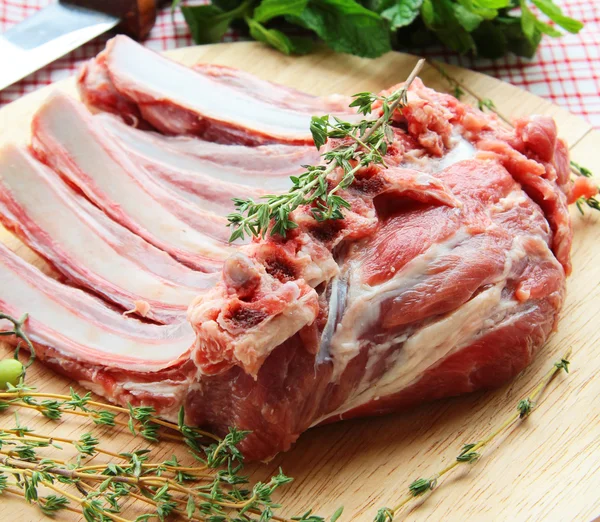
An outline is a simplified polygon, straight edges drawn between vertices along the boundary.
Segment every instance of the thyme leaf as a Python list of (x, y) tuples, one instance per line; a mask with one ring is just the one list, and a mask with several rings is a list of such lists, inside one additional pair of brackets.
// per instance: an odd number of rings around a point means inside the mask
[(414, 481), (408, 486), (406, 495), (392, 508), (385, 507), (380, 509), (375, 516), (374, 522), (393, 522), (401, 510), (415, 497), (420, 496), (432, 490), (437, 484), (438, 479), (445, 475), (461, 464), (472, 464), (478, 461), (481, 457), (479, 450), (486, 446), (497, 437), (519, 421), (530, 415), (537, 405), (538, 400), (556, 374), (562, 370), (568, 373), (569, 359), (571, 355), (571, 348), (561, 359), (553, 364), (551, 369), (541, 379), (529, 396), (519, 401), (515, 412), (486, 437), (476, 443), (464, 444), (459, 454), (454, 461), (430, 478), (420, 478)]
[[(350, 123), (329, 115), (312, 117), (310, 128), (315, 145), (320, 150), (331, 139), (343, 140), (340, 144), (322, 154), (323, 164), (315, 166), (307, 165), (303, 174), (291, 177), (292, 187), (287, 193), (266, 195), (257, 202), (252, 199), (233, 198), (236, 211), (228, 215), (228, 225), (232, 230), (230, 242), (249, 236), (264, 238), (270, 227), (270, 235), (284, 236), (298, 226), (291, 217), (292, 212), (302, 205), (310, 205), (313, 217), (318, 221), (344, 219), (343, 210), (349, 210), (351, 204), (337, 193), (351, 185), (358, 170), (371, 164), (385, 165), (384, 158), (393, 135), (389, 123), (396, 109), (406, 105), (408, 88), (424, 64), (424, 60), (420, 60), (415, 67), (402, 87), (385, 97), (363, 92), (355, 95), (350, 107), (356, 107), (358, 113), (366, 115), (371, 113), (375, 102), (381, 103), (381, 116), (375, 120), (365, 119), (357, 123)], [(338, 184), (331, 187), (327, 177), (337, 168), (342, 170), (342, 177)]]

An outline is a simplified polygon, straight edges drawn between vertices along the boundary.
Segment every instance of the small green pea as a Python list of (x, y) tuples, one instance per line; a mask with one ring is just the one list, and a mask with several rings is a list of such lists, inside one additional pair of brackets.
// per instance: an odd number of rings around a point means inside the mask
[(18, 384), (20, 378), (23, 373), (24, 368), (21, 362), (15, 359), (4, 359), (0, 361), (0, 389), (7, 389), (7, 382), (14, 386)]

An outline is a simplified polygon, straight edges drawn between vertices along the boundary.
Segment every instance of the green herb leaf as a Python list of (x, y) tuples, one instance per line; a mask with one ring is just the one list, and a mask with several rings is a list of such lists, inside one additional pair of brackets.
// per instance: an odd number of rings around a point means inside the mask
[(481, 23), (485, 19), (481, 16), (473, 12), (463, 5), (459, 4), (453, 4), (454, 10), (454, 14), (457, 20), (464, 29), (470, 33), (474, 31)]
[(343, 506), (342, 506), (335, 511), (330, 520), (330, 522), (336, 522), (341, 516), (343, 512)]
[(530, 41), (534, 41), (536, 30), (536, 18), (527, 5), (525, 0), (520, 0), (521, 14), (521, 26), (524, 34)]
[(559, 362), (555, 363), (556, 368), (561, 369), (562, 369), (567, 373), (569, 373), (569, 368), (570, 361), (567, 360), (563, 358)]
[(527, 37), (523, 30), (522, 23), (519, 17), (498, 17), (494, 22), (502, 31), (506, 39), (507, 45), (507, 50), (517, 55), (530, 58), (534, 55), (541, 40), (542, 34), (539, 30), (535, 29), (532, 38)]
[(383, 507), (385, 508), (380, 508), (377, 512), (377, 513), (373, 522), (393, 522), (394, 518), (394, 513), (395, 512), (388, 508)]
[(181, 10), (186, 22), (190, 29), (193, 40), (197, 44), (215, 43), (220, 41), (228, 29), (233, 19), (219, 8), (213, 5), (200, 5), (198, 6), (182, 6)]
[(182, 13), (190, 29), (193, 39), (196, 44), (201, 44), (214, 43), (220, 41), (233, 21), (236, 19), (242, 18), (247, 14), (250, 5), (250, 1), (246, 0), (227, 12), (216, 4), (208, 5), (186, 6), (181, 7)]
[(303, 12), (306, 7), (308, 0), (263, 0), (254, 11), (252, 19), (260, 23), (264, 23), (276, 17), (289, 15), (298, 16)]
[(564, 15), (559, 7), (551, 0), (532, 0), (533, 4), (540, 9), (540, 11), (562, 28), (571, 33), (578, 33), (583, 27), (583, 23)]
[(312, 30), (330, 46), (333, 50), (365, 57), (378, 57), (391, 49), (389, 31), (384, 20), (376, 13), (365, 8), (354, 0), (311, 0), (304, 11), (298, 17), (291, 17), (290, 20)]
[(246, 18), (246, 21), (249, 27), (251, 37), (272, 47), (287, 55), (294, 53), (294, 46), (291, 40), (281, 31), (274, 29), (268, 29), (258, 22), (250, 18)]
[(532, 402), (530, 398), (526, 398), (519, 401), (517, 408), (518, 409), (520, 418), (524, 418), (526, 417), (531, 413), (533, 406)]
[(482, 8), (499, 9), (505, 8), (511, 6), (511, 0), (473, 0), (474, 5)]
[(508, 43), (505, 32), (501, 29), (497, 23), (485, 20), (482, 23), (473, 34), (477, 47), (478, 55), (485, 58), (496, 59), (505, 55), (508, 49)]
[(433, 490), (437, 483), (437, 478), (427, 479), (421, 478), (414, 481), (410, 484), (409, 489), (410, 493), (414, 496), (419, 496), (425, 493), (430, 490)]
[(381, 12), (381, 17), (389, 21), (390, 27), (393, 30), (409, 25), (416, 19), (420, 12), (420, 10), (423, 0), (397, 0), (394, 4)]
[(424, 0), (421, 11), (426, 26), (435, 33), (439, 40), (452, 49), (463, 54), (476, 49), (475, 41), (467, 30), (463, 27), (463, 23), (468, 26), (474, 22), (470, 19), (468, 23), (465, 19), (461, 22), (458, 18), (455, 7), (458, 5), (449, 0)]
[(554, 27), (546, 23), (536, 19), (535, 24), (537, 29), (542, 33), (552, 37), (560, 37), (564, 35)]

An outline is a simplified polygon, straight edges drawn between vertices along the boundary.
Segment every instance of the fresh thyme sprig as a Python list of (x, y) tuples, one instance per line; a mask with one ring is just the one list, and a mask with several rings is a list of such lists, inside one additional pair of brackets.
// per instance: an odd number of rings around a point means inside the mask
[(25, 369), (31, 366), (36, 356), (34, 347), (28, 336), (25, 333), (23, 328), (28, 318), (28, 314), (26, 313), (19, 319), (15, 318), (8, 314), (0, 312), (0, 320), (7, 320), (12, 323), (14, 329), (0, 331), (0, 336), (15, 336), (19, 341), (15, 349), (14, 358), (18, 360), (22, 341), (26, 344), (29, 354), (29, 358), (27, 362), (24, 366)]
[[(356, 94), (350, 106), (355, 107), (360, 114), (368, 115), (372, 112), (373, 104), (377, 102), (381, 104), (381, 116), (374, 120), (365, 119), (357, 123), (350, 123), (335, 117), (325, 116), (312, 118), (310, 128), (316, 147), (320, 150), (328, 139), (341, 139), (340, 144), (322, 154), (323, 164), (316, 166), (305, 166), (306, 171), (301, 175), (291, 177), (293, 186), (287, 193), (265, 195), (262, 202), (257, 202), (252, 199), (233, 198), (236, 211), (228, 215), (228, 224), (232, 229), (231, 242), (247, 236), (264, 237), (272, 223), (270, 234), (284, 236), (298, 226), (289, 215), (301, 205), (311, 205), (311, 212), (316, 220), (343, 219), (343, 209), (350, 209), (350, 203), (337, 193), (351, 186), (357, 171), (370, 164), (380, 164), (385, 166), (384, 157), (393, 138), (393, 132), (389, 124), (396, 109), (407, 104), (407, 91), (425, 62), (420, 59), (402, 87), (385, 97), (366, 92)], [(343, 176), (337, 185), (330, 187), (327, 177), (337, 168), (342, 168)]]
[[(175, 456), (163, 462), (152, 462), (150, 449), (143, 448), (123, 453), (116, 453), (102, 446), (100, 438), (86, 432), (74, 439), (40, 433), (22, 424), (15, 411), (15, 425), (11, 427), (0, 426), (0, 494), (8, 493), (20, 496), (30, 503), (37, 504), (43, 514), (53, 517), (63, 509), (79, 513), (88, 522), (143, 522), (156, 519), (162, 521), (173, 514), (203, 522), (292, 521), (275, 513), (281, 506), (272, 499), (275, 491), (293, 480), (280, 470), (267, 481), (251, 484), (244, 474), (244, 457), (238, 446), (249, 433), (233, 428), (222, 438), (185, 424), (184, 409), (180, 410), (177, 423), (161, 420), (152, 407), (129, 405), (125, 408), (92, 400), (91, 393), (80, 394), (71, 388), (69, 395), (38, 392), (21, 381), (16, 385), (7, 384), (7, 390), (0, 393), (0, 412), (23, 408), (40, 414), (53, 421), (60, 420), (66, 414), (88, 419), (96, 425), (122, 430), (134, 437), (139, 435), (152, 443), (164, 438), (185, 444), (193, 457), (193, 465), (182, 464)], [(150, 511), (130, 520), (124, 512), (130, 499), (150, 506)], [(77, 453), (75, 458), (60, 459), (41, 453), (46, 450), (64, 451), (69, 446)], [(326, 522), (323, 517), (308, 513), (293, 519), (304, 522)], [(85, 465), (84, 460), (98, 457), (109, 458), (108, 462)], [(333, 522), (341, 516), (341, 508), (329, 520)], [(31, 344), (26, 334), (20, 329), (24, 342)], [(44, 496), (45, 490), (51, 490), (52, 494)], [(21, 327), (13, 322), (16, 331)]]
[[(139, 522), (157, 518), (162, 521), (171, 514), (176, 513), (193, 520), (208, 521), (236, 521), (267, 520), (290, 521), (275, 514), (280, 507), (272, 498), (275, 491), (292, 480), (280, 471), (265, 482), (256, 482), (252, 486), (243, 474), (243, 456), (237, 446), (247, 434), (234, 429), (224, 438), (207, 445), (198, 437), (195, 429), (180, 423), (178, 427), (195, 458), (196, 464), (185, 467), (175, 456), (163, 462), (153, 462), (150, 458), (151, 450), (142, 448), (128, 453), (115, 453), (102, 447), (99, 440), (90, 434), (83, 434), (77, 440), (41, 434), (21, 424), (18, 419), (14, 428), (0, 428), (0, 493), (9, 486), (11, 492), (20, 494), (30, 503), (37, 503), (43, 513), (53, 515), (60, 510), (78, 503), (85, 520), (92, 521), (132, 522), (120, 514), (125, 500), (132, 499), (152, 505), (152, 512), (138, 516), (134, 521)], [(45, 457), (38, 452), (45, 448), (64, 449), (58, 442), (69, 445), (77, 451), (75, 462)], [(99, 454), (110, 457), (110, 463), (84, 465), (81, 461)], [(307, 522), (325, 522), (325, 518), (306, 514), (295, 519)], [(50, 488), (58, 495), (43, 497), (38, 487)], [(330, 520), (337, 520), (342, 511), (338, 510)], [(14, 483), (8, 483), (8, 476), (16, 478)]]
[[(157, 417), (153, 409), (145, 406), (134, 407), (130, 405), (126, 408), (110, 404), (93, 401), (90, 392), (80, 395), (71, 388), (70, 395), (57, 394), (38, 392), (35, 388), (27, 386), (23, 381), (16, 386), (8, 385), (7, 391), (0, 392), (0, 411), (4, 411), (10, 407), (15, 407), (35, 410), (51, 420), (59, 420), (64, 414), (90, 418), (95, 425), (114, 426), (126, 427), (134, 435), (138, 434), (145, 439), (154, 442), (161, 438), (178, 441), (184, 441), (193, 437), (197, 439), (206, 438), (217, 440), (221, 440), (211, 433), (188, 427), (183, 428), (177, 424), (166, 421)], [(124, 416), (127, 420), (119, 420), (118, 415)], [(172, 431), (180, 433), (173, 435)], [(45, 398), (41, 402), (38, 398)]]
[(528, 417), (537, 406), (541, 396), (555, 375), (563, 369), (568, 374), (571, 354), (571, 349), (568, 349), (564, 356), (552, 366), (529, 395), (518, 402), (515, 412), (487, 436), (478, 442), (465, 444), (454, 461), (439, 472), (428, 478), (420, 478), (414, 481), (408, 486), (406, 495), (392, 508), (385, 507), (378, 510), (373, 522), (392, 522), (402, 509), (416, 497), (421, 496), (435, 488), (439, 479), (461, 464), (473, 464), (481, 458), (480, 450), (486, 446), (516, 423)]

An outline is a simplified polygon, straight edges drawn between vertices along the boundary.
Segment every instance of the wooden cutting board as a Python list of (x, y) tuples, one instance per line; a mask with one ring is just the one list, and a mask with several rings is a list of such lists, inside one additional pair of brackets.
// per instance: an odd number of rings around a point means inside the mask
[[(413, 479), (431, 475), (453, 460), (463, 443), (475, 442), (513, 411), (516, 404), (569, 345), (574, 349), (570, 375), (561, 374), (551, 385), (539, 409), (498, 444), (486, 450), (481, 461), (473, 466), (463, 466), (445, 479), (424, 503), (406, 511), (398, 520), (423, 521), (589, 521), (600, 514), (600, 373), (600, 306), (596, 300), (600, 278), (600, 219), (590, 213), (583, 218), (573, 211), (575, 238), (573, 249), (573, 271), (559, 329), (534, 362), (521, 376), (498, 390), (441, 401), (407, 413), (381, 418), (356, 420), (309, 430), (291, 450), (268, 464), (251, 466), (252, 478), (260, 478), (280, 467), (296, 479), (280, 496), (288, 517), (312, 508), (325, 517), (343, 504), (345, 521), (371, 521), (378, 507), (395, 504)], [(368, 90), (377, 91), (404, 80), (416, 61), (416, 57), (392, 52), (374, 61), (323, 51), (302, 57), (287, 57), (256, 43), (237, 43), (179, 49), (168, 54), (186, 64), (204, 61), (241, 68), (259, 76), (315, 94), (352, 93)], [(446, 66), (447, 71), (467, 93), (465, 99), (472, 104), (483, 97), (493, 100), (500, 114), (507, 119), (538, 113), (552, 115), (572, 150), (572, 158), (600, 175), (600, 134), (588, 123), (531, 94), (494, 79), (465, 69)], [(27, 139), (30, 115), (54, 88), (76, 95), (73, 78), (41, 90), (0, 110), (0, 142)], [(67, 419), (57, 424), (22, 412), (20, 421), (45, 433), (73, 437), (94, 427)], [(18, 522), (46, 520), (37, 509), (10, 495), (0, 496), (2, 519)], [(29, 383), (49, 392), (65, 393), (72, 383), (36, 363), (28, 375)], [(428, 86), (441, 90), (452, 90), (438, 70), (429, 64), (420, 75)], [(114, 451), (132, 450), (131, 437), (108, 431), (102, 444)], [(29, 260), (49, 271), (48, 266), (5, 231), (1, 231), (0, 238)], [(164, 442), (156, 451), (158, 459), (185, 452)], [(11, 427), (14, 422), (9, 413), (0, 414), (0, 426)], [(60, 520), (79, 520), (79, 516), (66, 512)], [(11, 350), (2, 346), (2, 354), (8, 356)]]

